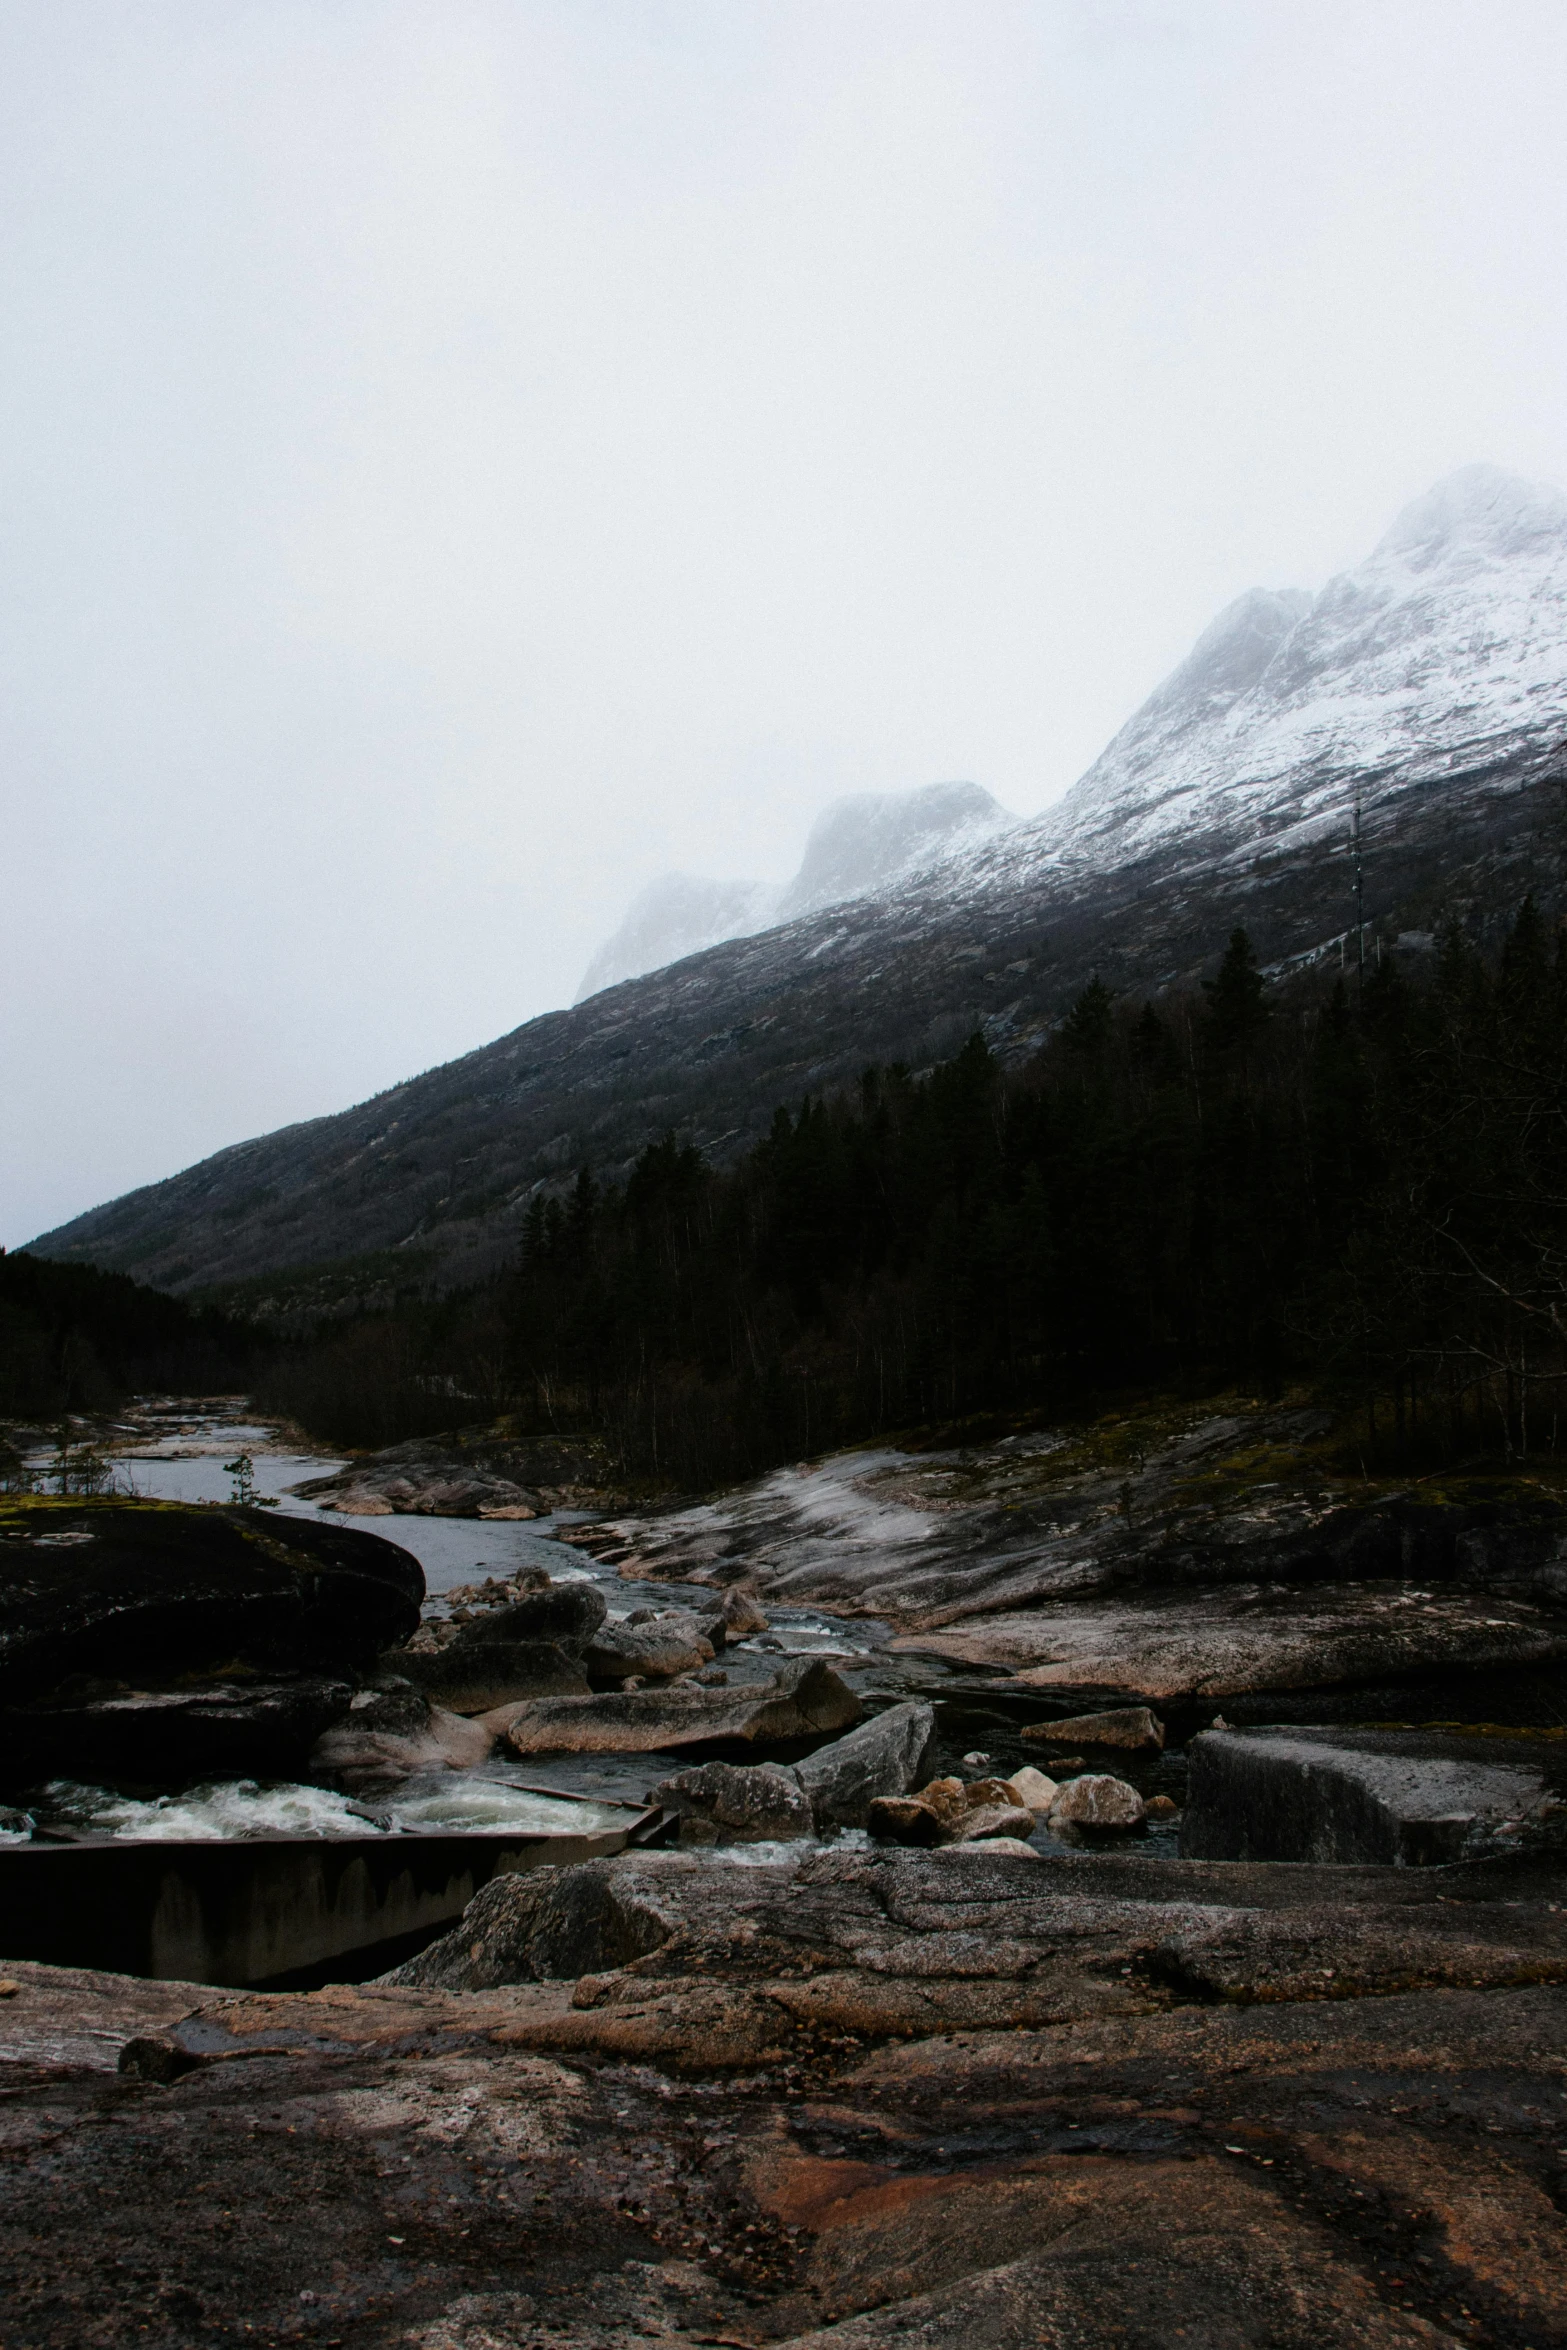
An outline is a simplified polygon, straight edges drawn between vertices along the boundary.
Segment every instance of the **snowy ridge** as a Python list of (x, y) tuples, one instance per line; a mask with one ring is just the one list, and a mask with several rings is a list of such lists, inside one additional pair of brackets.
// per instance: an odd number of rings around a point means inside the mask
[(1156, 854), (1210, 866), (1301, 847), (1343, 827), (1358, 787), (1369, 811), (1392, 795), (1517, 760), (1546, 759), (1567, 742), (1567, 496), (1485, 465), (1459, 471), (1403, 511), (1363, 566), (1334, 578), (1318, 595), (1252, 590), (1218, 616), (1183, 664), (1154, 692), (1059, 804), (965, 862), (963, 890), (1013, 888), (1053, 869), (1105, 872)]

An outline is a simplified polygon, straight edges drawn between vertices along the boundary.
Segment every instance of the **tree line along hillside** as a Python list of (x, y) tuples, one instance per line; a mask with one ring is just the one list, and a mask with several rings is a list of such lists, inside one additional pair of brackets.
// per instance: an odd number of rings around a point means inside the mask
[(1527, 1455), (1557, 1448), (1567, 1351), (1567, 948), (1527, 902), (1492, 959), (1451, 929), (1416, 982), (1386, 960), (1366, 974), (1267, 987), (1244, 932), (1234, 932), (1213, 980), (1189, 999), (1126, 1005), (1094, 982), (1032, 1065), (1005, 1071), (978, 1037), (935, 1070), (871, 1069), (853, 1094), (778, 1110), (766, 1140), (722, 1171), (672, 1136), (647, 1147), (624, 1182), (603, 1186), (585, 1169), (567, 1195), (534, 1199), (515, 1266), (466, 1296), (413, 1299), (276, 1355), (263, 1374), (264, 1399), (337, 1444), (377, 1445), (505, 1410), (526, 1426), (603, 1433), (626, 1471), (695, 1489), (878, 1432), (996, 1412), (1067, 1411), (1130, 1386), (1279, 1388), (1303, 1380), (1354, 1402), (1365, 1445), (1383, 1458)]
[(129, 1392), (157, 1389), (212, 1392), (243, 1386), (262, 1350), (257, 1332), (211, 1308), (201, 1309), (117, 1273), (0, 1250), (0, 1419), (51, 1420), (62, 1414), (112, 1411)]

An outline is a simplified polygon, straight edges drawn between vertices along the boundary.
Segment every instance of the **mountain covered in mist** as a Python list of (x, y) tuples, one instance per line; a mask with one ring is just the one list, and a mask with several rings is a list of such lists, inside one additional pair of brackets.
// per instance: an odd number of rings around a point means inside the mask
[(1114, 990), (1156, 992), (1194, 980), (1240, 921), (1275, 967), (1338, 955), (1353, 918), (1348, 841), (1352, 806), (1363, 805), (1367, 916), (1380, 939), (1421, 938), (1449, 911), (1484, 929), (1530, 890), (1561, 903), (1563, 742), (1567, 742), (1567, 498), (1487, 467), (1461, 471), (1403, 512), (1364, 563), (1313, 594), (1256, 590), (1224, 611), (1059, 804), (1035, 819), (966, 836), (961, 822), (908, 854), (911, 795), (830, 810), (775, 921), (619, 983), (350, 1110), (242, 1144), (42, 1236), (39, 1253), (88, 1260), (179, 1289), (352, 1260), (338, 1279), (462, 1278), (510, 1251), (530, 1197), (583, 1162), (613, 1175), (650, 1139), (672, 1128), (721, 1157), (762, 1132), (777, 1101), (852, 1080), (868, 1062), (930, 1063), (979, 1028), (1002, 1054), (1026, 1055), (1095, 972)]
[(711, 945), (754, 934), (789, 919), (876, 892), (957, 855), (1014, 826), (1018, 822), (977, 783), (932, 784), (902, 793), (850, 795), (830, 805), (813, 826), (800, 868), (787, 884), (716, 880), (680, 873), (662, 875), (637, 896), (620, 926), (592, 957), (575, 1000), (579, 1003), (607, 987), (664, 966)]

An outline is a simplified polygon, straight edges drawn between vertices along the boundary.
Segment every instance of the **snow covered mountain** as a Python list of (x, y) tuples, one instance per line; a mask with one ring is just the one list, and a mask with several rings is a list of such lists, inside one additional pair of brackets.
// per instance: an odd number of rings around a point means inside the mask
[(829, 805), (812, 828), (800, 868), (788, 884), (714, 880), (679, 873), (662, 876), (637, 896), (618, 929), (593, 955), (575, 999), (578, 1004), (607, 987), (665, 966), (711, 945), (756, 934), (782, 921), (884, 889), (915, 873), (930, 870), (1015, 826), (1019, 822), (977, 783), (938, 783), (901, 793), (852, 795)]
[(407, 1263), (450, 1282), (506, 1259), (535, 1188), (587, 1163), (612, 1176), (652, 1137), (672, 1129), (722, 1157), (766, 1130), (776, 1103), (853, 1081), (870, 1062), (929, 1066), (979, 1029), (1003, 1055), (1033, 1051), (1088, 979), (1147, 995), (1196, 982), (1239, 920), (1274, 965), (1331, 955), (1353, 919), (1346, 838), (1356, 795), (1366, 810), (1366, 914), (1380, 937), (1425, 931), (1453, 909), (1493, 936), (1528, 889), (1567, 914), (1561, 786), (1567, 775), (1567, 498), (1479, 466), (1457, 474), (1403, 512), (1366, 562), (1312, 594), (1255, 590), (1227, 609), (1058, 805), (1019, 826), (973, 785), (841, 803), (818, 824), (799, 873), (756, 931), (693, 949), (702, 921), (755, 921), (756, 903), (670, 896), (639, 949), (666, 960), (346, 1112), (251, 1141), (86, 1215), (33, 1244), (40, 1254), (116, 1267), (175, 1290), (330, 1262)]
[(1357, 791), (1369, 809), (1414, 789), (1428, 795), (1556, 752), (1567, 740), (1567, 495), (1479, 464), (1450, 476), (1400, 514), (1364, 565), (1333, 579), (1319, 592), (1251, 590), (1218, 616), (1179, 668), (1148, 698), (1064, 799), (971, 865), (967, 879), (1009, 888), (1053, 865), (1089, 866), (1099, 873), (1158, 853), (1186, 864), (1293, 851), (1344, 833)]

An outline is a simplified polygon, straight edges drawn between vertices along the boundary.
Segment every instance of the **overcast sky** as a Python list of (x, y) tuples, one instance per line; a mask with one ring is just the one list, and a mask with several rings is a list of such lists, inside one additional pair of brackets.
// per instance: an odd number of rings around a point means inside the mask
[(0, 0), (0, 1240), (11, 1243), (248, 1134), (338, 1107), (564, 1002), (631, 893), (664, 869), (784, 876), (820, 806), (843, 792), (973, 777), (1023, 813), (1058, 797), (1222, 603), (1253, 583), (1315, 585), (1365, 553), (1397, 506), (1453, 466), (1480, 458), (1567, 483), (1567, 13), (1557, 0), (336, 0)]

